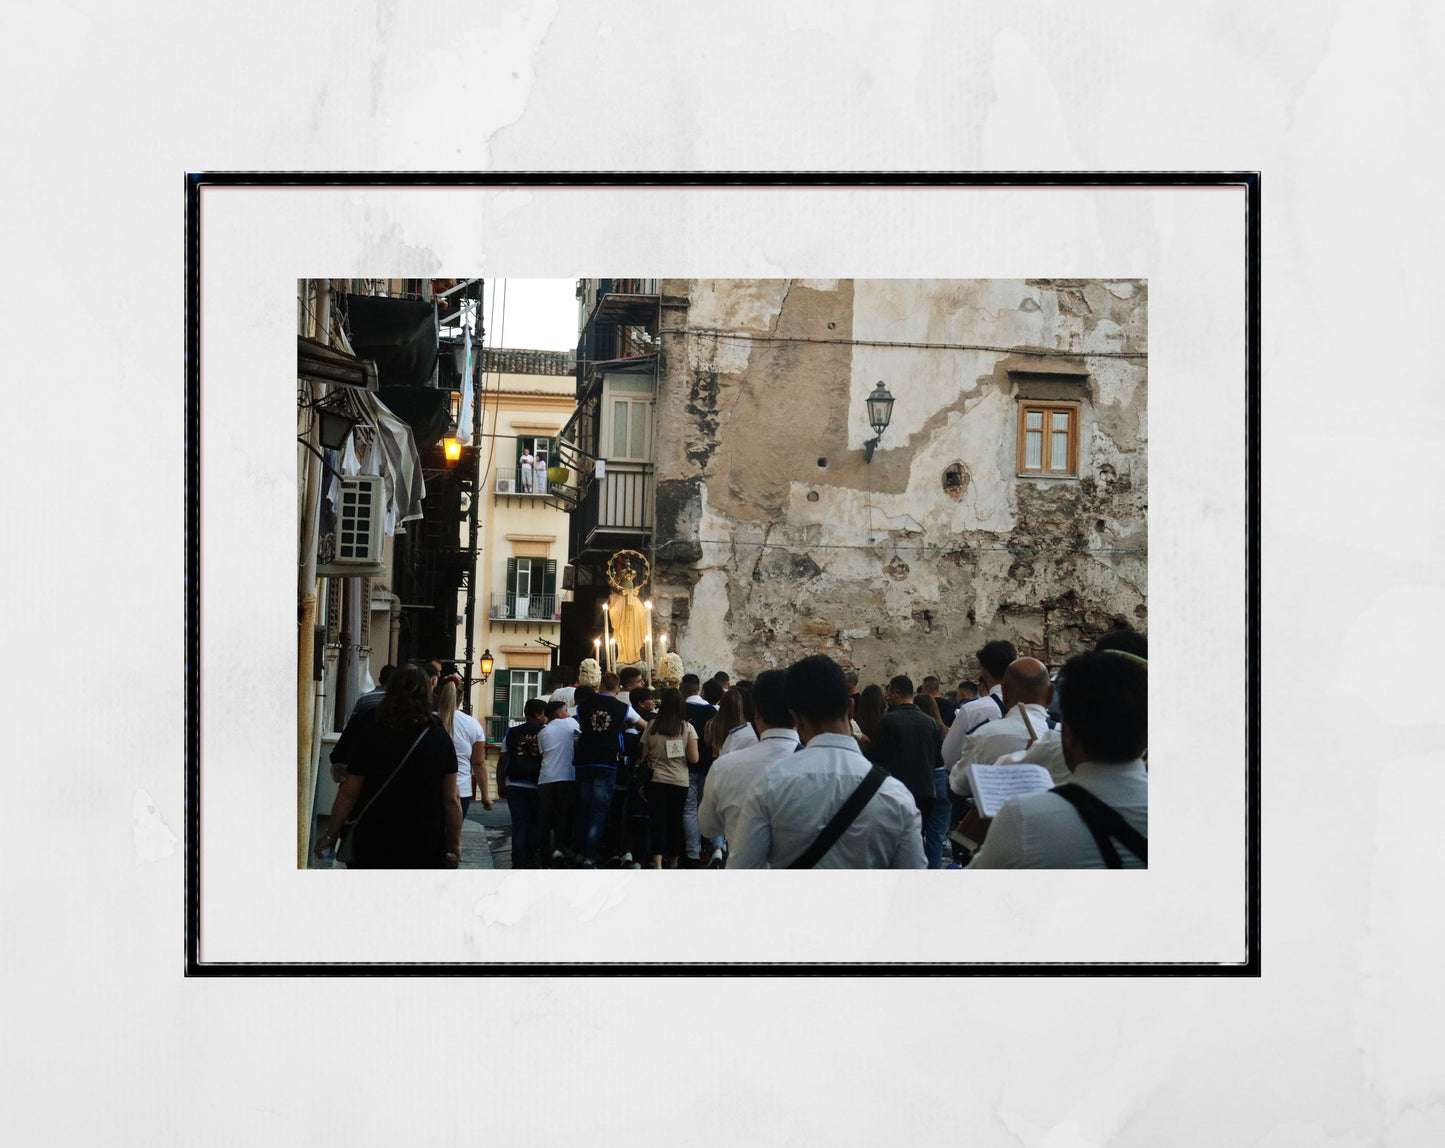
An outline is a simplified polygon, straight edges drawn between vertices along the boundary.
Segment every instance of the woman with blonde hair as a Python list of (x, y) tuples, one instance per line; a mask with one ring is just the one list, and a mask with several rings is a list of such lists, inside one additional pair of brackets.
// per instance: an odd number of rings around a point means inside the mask
[(485, 774), (485, 733), (480, 723), (464, 711), (457, 708), (462, 682), (458, 675), (453, 674), (444, 679), (440, 691), (437, 716), (452, 740), (457, 759), (457, 788), (464, 818), (476, 790), (480, 792), (480, 800), (484, 809), (491, 810), (492, 804)]
[(758, 736), (745, 717), (744, 702), (741, 694), (734, 689), (724, 693), (718, 705), (718, 712), (706, 725), (704, 735), (713, 756), (714, 760), (735, 749), (758, 742)]

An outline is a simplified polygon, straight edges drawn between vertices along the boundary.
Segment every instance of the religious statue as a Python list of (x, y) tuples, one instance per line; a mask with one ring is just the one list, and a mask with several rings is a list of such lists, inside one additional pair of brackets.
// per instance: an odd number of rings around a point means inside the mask
[(638, 595), (638, 587), (646, 584), (650, 575), (650, 567), (645, 557), (636, 551), (622, 550), (613, 555), (607, 566), (607, 578), (614, 591), (608, 598), (611, 632), (616, 644), (616, 664), (623, 665), (643, 662), (647, 655), (644, 644), (649, 634), (649, 615)]

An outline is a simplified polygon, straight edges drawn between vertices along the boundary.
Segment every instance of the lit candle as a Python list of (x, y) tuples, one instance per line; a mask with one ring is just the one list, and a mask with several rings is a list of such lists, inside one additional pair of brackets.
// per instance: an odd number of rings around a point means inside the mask
[[(609, 608), (608, 603), (604, 601), (602, 605), (603, 617), (603, 637), (604, 661), (610, 659), (611, 651), (610, 622)], [(610, 666), (603, 665), (603, 669), (610, 669)]]
[(649, 632), (646, 637), (645, 642), (645, 666), (649, 687), (651, 687), (654, 669), (652, 639), (652, 634)]
[(645, 642), (645, 655), (650, 674), (651, 670), (652, 660), (653, 607), (651, 601), (647, 600), (645, 603), (645, 608), (647, 612), (647, 628)]

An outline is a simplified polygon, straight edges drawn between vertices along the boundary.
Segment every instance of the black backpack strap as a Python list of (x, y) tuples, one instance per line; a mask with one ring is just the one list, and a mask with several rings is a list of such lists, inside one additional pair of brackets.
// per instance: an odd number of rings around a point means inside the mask
[(850, 826), (889, 774), (875, 764), (834, 815), (807, 850), (787, 867), (794, 869), (810, 869), (815, 866)]
[(1071, 783), (1055, 788), (1052, 792), (1063, 798), (1073, 806), (1093, 836), (1108, 867), (1112, 869), (1122, 868), (1122, 861), (1112, 843), (1116, 839), (1147, 866), (1147, 839), (1125, 821), (1117, 811), (1080, 785)]
[(1005, 715), (1008, 714), (1001, 696), (989, 694), (990, 697), (998, 707), (1001, 715)]

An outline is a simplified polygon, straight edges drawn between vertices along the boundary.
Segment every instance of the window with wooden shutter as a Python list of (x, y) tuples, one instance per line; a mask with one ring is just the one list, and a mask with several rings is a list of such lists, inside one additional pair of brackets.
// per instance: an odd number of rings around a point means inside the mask
[(509, 712), (510, 680), (510, 671), (503, 669), (495, 669), (493, 675), (493, 688), (492, 711), (493, 715), (506, 716)]
[(557, 597), (557, 560), (548, 558), (545, 563), (544, 582), (544, 602), (552, 618), (560, 618), (560, 612)]
[(1017, 472), (1022, 476), (1076, 477), (1078, 473), (1079, 427), (1080, 404), (1074, 403), (1051, 403), (1020, 399), (1018, 406)]

